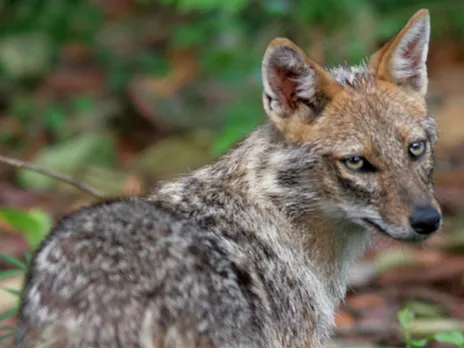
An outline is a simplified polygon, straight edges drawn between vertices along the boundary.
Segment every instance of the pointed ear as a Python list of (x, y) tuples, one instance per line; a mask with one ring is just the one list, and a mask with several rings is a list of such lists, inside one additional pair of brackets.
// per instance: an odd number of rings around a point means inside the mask
[(427, 59), (430, 35), (430, 18), (428, 10), (422, 9), (414, 14), (403, 29), (395, 36), (382, 48), (371, 57), (369, 64), (376, 72), (377, 78), (391, 82), (399, 86), (409, 87), (423, 95), (427, 93), (428, 80), (426, 63)]
[(262, 66), (262, 75), (264, 88), (263, 99), (264, 108), (274, 122), (281, 122), (285, 119), (299, 118), (307, 123), (321, 112), (325, 104), (341, 87), (335, 83), (328, 72), (308, 57), (304, 52), (288, 39), (277, 38), (273, 40), (269, 45), (265, 53)]

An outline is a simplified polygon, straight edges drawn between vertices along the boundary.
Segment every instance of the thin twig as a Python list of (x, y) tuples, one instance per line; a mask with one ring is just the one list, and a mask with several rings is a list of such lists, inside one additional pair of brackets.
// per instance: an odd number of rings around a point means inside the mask
[(99, 199), (104, 199), (105, 197), (101, 193), (87, 185), (76, 180), (69, 176), (50, 170), (43, 168), (31, 163), (15, 159), (0, 155), (0, 162), (19, 168), (26, 169), (48, 176), (71, 185)]

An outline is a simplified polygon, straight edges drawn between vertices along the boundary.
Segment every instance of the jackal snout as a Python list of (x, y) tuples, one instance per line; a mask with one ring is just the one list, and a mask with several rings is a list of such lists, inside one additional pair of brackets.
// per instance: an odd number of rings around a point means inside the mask
[(429, 235), (434, 232), (438, 230), (441, 224), (441, 220), (442, 218), (441, 213), (437, 207), (428, 200), (419, 199), (414, 203), (411, 215), (409, 217), (409, 222), (413, 230), (417, 233), (423, 235)]
[[(435, 197), (431, 185), (432, 181), (431, 160), (415, 164), (417, 170), (407, 171), (404, 167), (403, 170), (393, 167), (389, 170), (393, 173), (399, 173), (390, 178), (389, 183), (385, 185), (381, 197), (382, 204), (380, 204), (379, 214), (384, 219), (386, 223), (408, 231), (410, 237), (402, 238), (401, 234), (399, 239), (405, 239), (422, 240), (439, 230), (442, 218), (440, 206)], [(392, 230), (391, 236), (395, 238), (395, 229)], [(421, 171), (425, 172), (422, 175), (417, 173)]]
[[(409, 159), (405, 160), (402, 166), (394, 163), (384, 164), (384, 173), (372, 173), (371, 177), (359, 182), (364, 188), (373, 194), (363, 201), (353, 199), (343, 202), (344, 209), (348, 209), (349, 217), (360, 218), (361, 222), (374, 232), (380, 232), (395, 239), (406, 241), (419, 242), (426, 239), (441, 228), (442, 216), (440, 206), (435, 196), (431, 185), (432, 181), (432, 159), (428, 153), (429, 158), (424, 158), (417, 162), (408, 163)], [(348, 206), (351, 201), (352, 207)]]
[[(359, 217), (363, 225), (367, 225), (368, 229), (385, 234), (395, 239), (406, 241), (419, 242), (425, 240), (432, 234), (440, 229), (442, 220), (441, 210), (430, 186), (429, 175), (423, 177), (411, 171), (408, 178), (405, 171), (392, 167), (386, 175), (389, 179), (379, 176), (376, 187), (380, 189), (378, 193), (362, 204), (357, 204), (355, 208), (351, 208), (352, 216)], [(419, 169), (427, 170), (424, 162)]]

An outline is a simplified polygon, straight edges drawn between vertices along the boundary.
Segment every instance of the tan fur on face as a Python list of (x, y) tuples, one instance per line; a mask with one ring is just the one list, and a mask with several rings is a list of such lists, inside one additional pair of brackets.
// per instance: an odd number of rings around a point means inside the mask
[[(336, 96), (326, 107), (322, 115), (313, 123), (294, 127), (300, 131), (292, 134), (293, 140), (312, 148), (318, 147), (322, 153), (328, 156), (339, 169), (342, 176), (348, 178), (371, 194), (369, 204), (377, 209), (382, 217), (389, 223), (396, 226), (406, 226), (416, 200), (431, 200), (435, 206), (438, 206), (429, 187), (425, 173), (431, 170), (432, 162), (430, 149), (434, 143), (428, 142), (429, 149), (427, 155), (415, 163), (409, 158), (408, 149), (411, 142), (429, 138), (424, 125), (428, 116), (425, 100), (415, 93), (407, 93), (402, 89), (391, 84), (371, 77), (369, 81), (365, 81), (361, 89), (348, 89)], [(353, 173), (338, 161), (347, 156), (362, 156), (378, 169), (378, 173)], [(326, 192), (333, 192), (333, 200), (344, 203), (341, 199), (343, 187), (333, 187), (339, 184), (330, 179), (321, 184)]]

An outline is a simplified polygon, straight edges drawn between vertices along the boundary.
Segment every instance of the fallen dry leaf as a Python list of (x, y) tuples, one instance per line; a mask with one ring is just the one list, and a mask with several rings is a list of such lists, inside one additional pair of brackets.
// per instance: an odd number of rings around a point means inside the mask
[(349, 312), (343, 310), (339, 310), (335, 315), (335, 324), (339, 329), (344, 330), (349, 329), (354, 327), (355, 323), (353, 316), (348, 313)]
[(385, 298), (377, 293), (370, 292), (372, 293), (366, 293), (353, 296), (348, 298), (346, 304), (350, 309), (358, 311), (368, 309), (374, 307), (385, 306), (386, 304)]
[(122, 192), (125, 195), (135, 196), (141, 194), (143, 191), (144, 186), (142, 180), (138, 177), (135, 175), (131, 175), (126, 180), (123, 185)]

